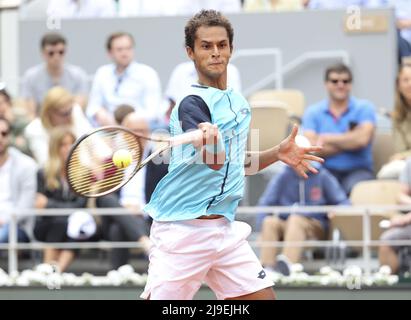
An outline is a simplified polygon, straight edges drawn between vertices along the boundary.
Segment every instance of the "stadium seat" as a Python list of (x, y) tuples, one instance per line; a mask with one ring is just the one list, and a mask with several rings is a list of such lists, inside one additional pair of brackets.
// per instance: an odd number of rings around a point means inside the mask
[(378, 173), (382, 166), (388, 162), (391, 156), (395, 153), (394, 148), (392, 135), (391, 131), (389, 132), (378, 132), (378, 130), (375, 134), (372, 148), (373, 148), (374, 173)]
[[(276, 106), (270, 105), (268, 106), (256, 105), (251, 107), (251, 113), (250, 136), (248, 140), (248, 150), (253, 151), (258, 151), (265, 150), (274, 146), (281, 142), (286, 137), (289, 124), (289, 120), (287, 110), (282, 106)], [(258, 132), (252, 130), (259, 130)]]
[[(397, 199), (400, 189), (400, 183), (396, 180), (371, 180), (361, 182), (355, 185), (351, 193), (350, 198), (353, 205), (397, 205)], [(362, 216), (354, 212), (352, 215), (337, 216), (332, 216), (330, 223), (331, 223), (330, 230), (338, 229), (343, 240), (363, 240), (362, 223)], [(396, 212), (382, 212), (375, 215), (371, 216), (371, 240), (378, 240), (383, 230), (379, 226), (379, 222), (396, 214)]]
[(305, 103), (305, 99), (304, 95), (301, 91), (293, 89), (285, 89), (281, 90), (263, 90), (256, 92), (249, 97), (249, 101), (252, 107), (257, 103), (266, 103), (279, 102), (285, 104), (287, 110), (291, 118), (292, 117), (301, 118), (304, 112)]

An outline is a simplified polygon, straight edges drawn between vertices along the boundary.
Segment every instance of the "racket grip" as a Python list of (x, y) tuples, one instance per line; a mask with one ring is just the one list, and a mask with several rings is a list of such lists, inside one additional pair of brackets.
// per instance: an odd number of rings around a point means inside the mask
[(179, 145), (191, 143), (195, 141), (203, 138), (203, 131), (199, 129), (197, 129), (197, 130), (186, 133), (172, 137), (169, 141), (171, 146), (177, 146)]

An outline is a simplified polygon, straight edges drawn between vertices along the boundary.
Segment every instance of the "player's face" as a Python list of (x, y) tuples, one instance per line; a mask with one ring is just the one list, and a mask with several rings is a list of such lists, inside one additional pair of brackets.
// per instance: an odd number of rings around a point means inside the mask
[(64, 44), (63, 43), (59, 43), (55, 45), (46, 45), (43, 50), (43, 57), (47, 64), (48, 65), (54, 68), (60, 67), (64, 62), (64, 58), (66, 50), (66, 48)]
[(211, 80), (215, 80), (225, 74), (227, 69), (227, 65), (231, 56), (232, 51), (230, 47), (229, 38), (226, 30), (224, 27), (216, 26), (208, 27), (202, 26), (197, 29), (194, 45), (194, 50), (187, 48), (187, 52), (189, 56), (194, 62), (201, 79), (201, 75)]
[(7, 150), (10, 140), (10, 129), (5, 121), (1, 121), (0, 119), (0, 156), (4, 155)]
[(401, 72), (398, 79), (398, 88), (400, 92), (404, 97), (407, 101), (411, 101), (411, 67), (404, 67)]
[(71, 147), (72, 146), (74, 142), (73, 137), (69, 134), (67, 134), (62, 140), (59, 151), (59, 156), (63, 163), (65, 163), (65, 162), (68, 157)]
[(333, 100), (339, 101), (343, 101), (348, 99), (352, 88), (352, 82), (349, 74), (345, 73), (341, 73), (331, 72), (328, 77), (326, 83), (326, 87), (330, 97)]
[(112, 41), (111, 45), (111, 49), (109, 52), (110, 57), (116, 65), (123, 67), (127, 67), (132, 61), (134, 57), (134, 46), (132, 40), (127, 36), (123, 36), (116, 38)]

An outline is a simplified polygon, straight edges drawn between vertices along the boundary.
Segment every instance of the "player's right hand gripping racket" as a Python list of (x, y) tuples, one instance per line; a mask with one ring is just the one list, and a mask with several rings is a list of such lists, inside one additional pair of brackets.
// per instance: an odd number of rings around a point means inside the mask
[[(123, 186), (143, 167), (150, 161), (161, 153), (172, 147), (192, 142), (203, 137), (203, 132), (199, 129), (191, 132), (182, 134), (168, 139), (157, 139), (141, 136), (125, 128), (116, 126), (107, 126), (95, 130), (90, 133), (85, 135), (78, 139), (71, 149), (66, 164), (66, 174), (68, 182), (73, 191), (81, 196), (90, 197), (97, 197), (109, 194), (119, 189)], [(131, 163), (125, 168), (116, 165), (113, 161), (113, 154), (119, 150), (127, 150), (131, 156)], [(142, 139), (165, 143), (165, 145), (156, 150), (149, 156), (143, 160)]]

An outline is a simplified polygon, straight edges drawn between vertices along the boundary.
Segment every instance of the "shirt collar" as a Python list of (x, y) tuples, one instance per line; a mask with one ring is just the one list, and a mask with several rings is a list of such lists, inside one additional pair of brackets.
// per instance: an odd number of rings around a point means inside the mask
[[(327, 100), (324, 100), (321, 106), (321, 110), (322, 112), (331, 114), (329, 111), (329, 107), (330, 103), (329, 99), (325, 99)], [(341, 115), (344, 115), (353, 109), (353, 108), (355, 104), (354, 98), (351, 96), (350, 96), (348, 101), (348, 105), (347, 110)]]

